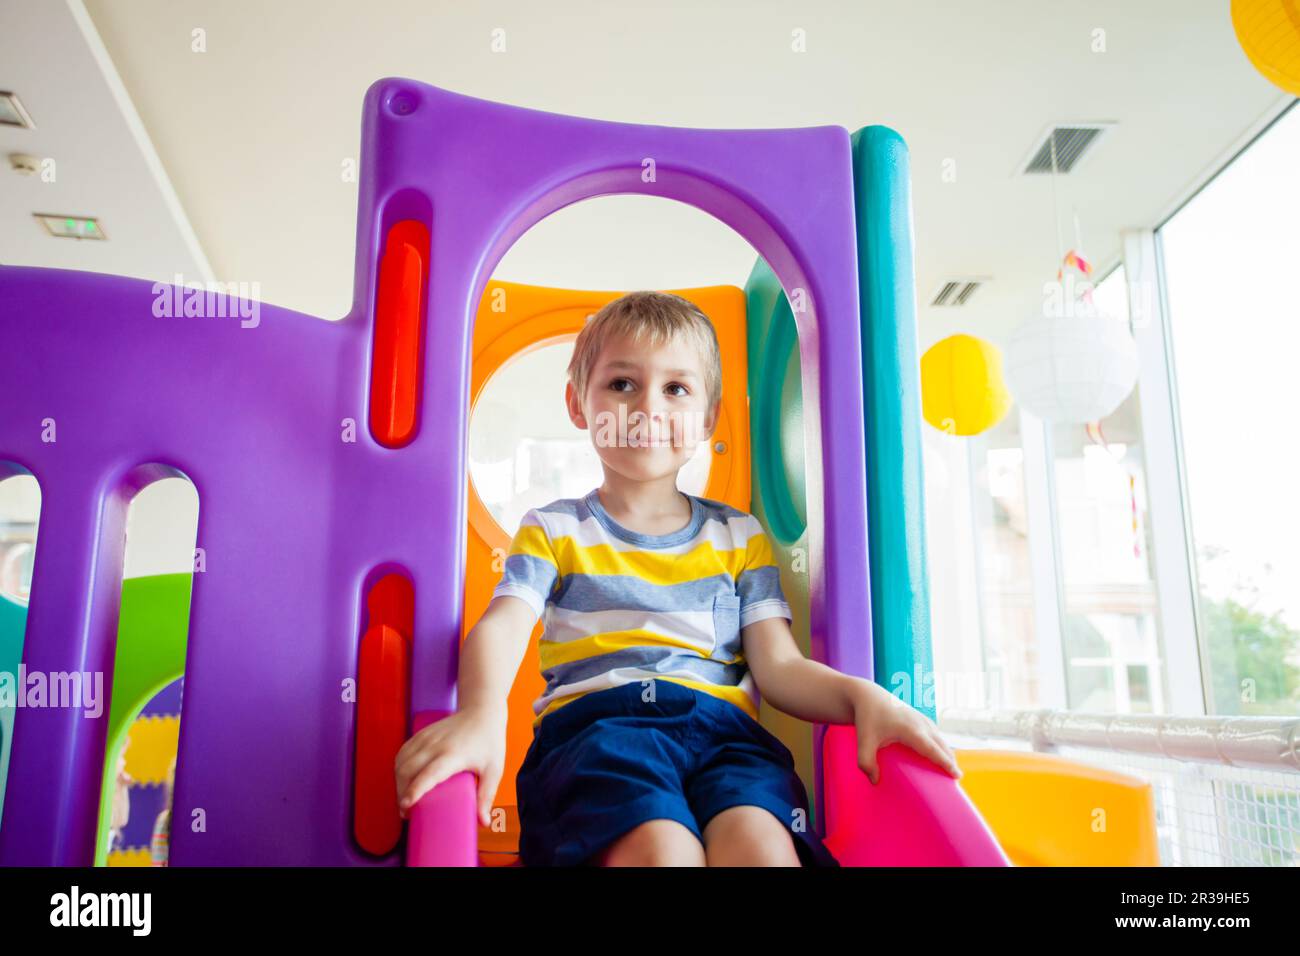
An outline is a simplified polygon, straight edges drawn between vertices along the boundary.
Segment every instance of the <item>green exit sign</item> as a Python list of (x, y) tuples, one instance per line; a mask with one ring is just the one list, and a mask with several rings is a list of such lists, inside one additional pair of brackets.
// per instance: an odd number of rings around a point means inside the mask
[(35, 214), (36, 218), (41, 222), (52, 236), (63, 238), (88, 239), (102, 240), (106, 238), (97, 219), (90, 217), (48, 214)]

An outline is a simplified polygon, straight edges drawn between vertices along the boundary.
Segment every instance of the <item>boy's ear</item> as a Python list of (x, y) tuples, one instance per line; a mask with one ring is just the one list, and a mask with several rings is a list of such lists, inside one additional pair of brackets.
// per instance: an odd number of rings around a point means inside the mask
[(571, 420), (577, 428), (586, 430), (588, 426), (574, 387), (572, 381), (568, 381), (565, 388), (565, 396), (566, 406)]
[(712, 406), (712, 407), (706, 418), (705, 425), (705, 437), (712, 438), (719, 418), (721, 403), (721, 399)]

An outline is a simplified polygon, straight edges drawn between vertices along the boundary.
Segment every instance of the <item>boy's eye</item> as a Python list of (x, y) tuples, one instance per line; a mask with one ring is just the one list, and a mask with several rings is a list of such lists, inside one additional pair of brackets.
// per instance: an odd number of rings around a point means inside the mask
[(667, 386), (667, 388), (678, 388), (682, 390), (679, 394), (679, 396), (689, 395), (690, 393), (688, 388), (680, 383), (676, 383), (674, 382)]
[(617, 378), (610, 383), (610, 388), (616, 391), (624, 391), (619, 386), (622, 382), (631, 385), (631, 382), (625, 378)]

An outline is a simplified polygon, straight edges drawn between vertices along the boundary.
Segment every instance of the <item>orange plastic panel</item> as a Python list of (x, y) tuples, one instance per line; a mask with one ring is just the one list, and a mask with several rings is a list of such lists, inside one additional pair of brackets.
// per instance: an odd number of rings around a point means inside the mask
[[(473, 338), (473, 360), (470, 401), (472, 409), (492, 375), (513, 358), (546, 345), (574, 340), (589, 316), (624, 293), (616, 291), (578, 291), (490, 281), (479, 303)], [(703, 496), (749, 512), (751, 477), (747, 372), (746, 305), (744, 291), (732, 285), (670, 291), (696, 304), (714, 324), (721, 351), (724, 390), (713, 440), (715, 447), (709, 478)], [(480, 860), (483, 865), (513, 865), (518, 844), (515, 777), (532, 739), (532, 701), (543, 692), (537, 647), (542, 626), (539, 620), (509, 698), (506, 762), (494, 806), (502, 809), (504, 830), (480, 829)], [(501, 529), (478, 496), (471, 477), (469, 485), (465, 611), (462, 640), (486, 609), (501, 574), (513, 531)], [(559, 389), (539, 399), (563, 403), (563, 391)]]
[(374, 439), (387, 447), (400, 447), (410, 441), (415, 429), (419, 389), (418, 380), (422, 347), (422, 318), (427, 296), (430, 237), (427, 227), (415, 220), (402, 220), (389, 230), (380, 264), (371, 373), (370, 426)]
[(963, 774), (959, 783), (980, 812), (1015, 866), (1159, 866), (1159, 857), (1154, 798), (1151, 785), (1144, 780), (1052, 755), (1033, 752), (958, 749), (954, 751)]

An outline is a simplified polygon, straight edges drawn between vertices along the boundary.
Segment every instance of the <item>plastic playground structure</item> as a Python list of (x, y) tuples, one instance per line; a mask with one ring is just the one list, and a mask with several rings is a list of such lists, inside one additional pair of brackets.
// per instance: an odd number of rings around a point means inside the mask
[[(724, 412), (706, 494), (760, 515), (782, 557), (804, 548), (802, 637), (811, 656), (843, 672), (877, 680), (931, 672), (908, 158), (902, 138), (884, 127), (713, 131), (596, 121), (507, 106), (396, 78), (377, 81), (365, 95), (353, 308), (338, 323), (261, 303), (256, 329), (229, 318), (155, 315), (156, 284), (117, 276), (27, 267), (0, 267), (0, 333), (25, 346), (0, 355), (10, 403), (0, 421), (0, 478), (29, 473), (41, 484), (42, 516), (29, 607), (0, 606), (0, 670), (115, 673), (112, 720), (87, 720), (77, 708), (32, 707), (15, 712), (0, 832), (0, 865), (88, 865), (101, 841), (106, 757), (151, 695), (184, 672), (170, 865), (471, 865), (512, 862), (510, 840), (479, 829), (471, 774), (453, 776), (420, 801), (405, 832), (395, 810), (392, 756), (409, 734), (455, 710), (457, 649), (495, 580), (482, 556), (510, 538), (489, 516), (468, 478), (467, 421), (487, 377), (516, 354), (577, 333), (585, 316), (619, 293), (523, 287), (490, 281), (495, 266), (519, 236), (558, 208), (620, 192), (690, 203), (737, 231), (761, 256), (746, 288), (681, 289), (713, 318), (724, 346)], [(1009, 865), (996, 833), (959, 783), (900, 744), (882, 749), (878, 787), (858, 768), (853, 726), (815, 726), (806, 744), (818, 831), (843, 865)], [(204, 570), (163, 583), (121, 582), (126, 504), (140, 488), (163, 477), (184, 477), (197, 489)], [(536, 668), (533, 648), (511, 696), (510, 751), (516, 769), (527, 739)], [(159, 642), (144, 624), (151, 601), (188, 607), (188, 633)], [(808, 459), (795, 468), (780, 439), (798, 405)], [(504, 316), (483, 307), (497, 289), (511, 305)], [(1020, 761), (1010, 768), (1022, 782), (1043, 769)], [(498, 802), (513, 803), (511, 762)], [(1135, 818), (1150, 806), (1131, 793)]]

